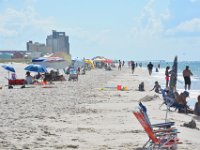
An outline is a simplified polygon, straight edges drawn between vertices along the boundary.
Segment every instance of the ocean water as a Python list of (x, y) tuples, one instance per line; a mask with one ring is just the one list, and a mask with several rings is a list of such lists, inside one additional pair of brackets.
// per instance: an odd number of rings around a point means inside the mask
[[(182, 73), (183, 71), (188, 64), (189, 68), (193, 74), (193, 76), (191, 76), (191, 90), (189, 90), (190, 96), (191, 97), (187, 98), (188, 104), (192, 108), (193, 108), (195, 103), (197, 100), (197, 96), (200, 95), (200, 61), (181, 61), (183, 62), (178, 62), (178, 68), (177, 85), (177, 90), (179, 93), (185, 90), (184, 87), (184, 79), (182, 75)], [(151, 82), (155, 82), (154, 80), (158, 80), (160, 83), (162, 88), (165, 88), (165, 70), (166, 66), (170, 66), (170, 70), (171, 68), (172, 70), (173, 62), (164, 62), (166, 61), (158, 62), (154, 62), (152, 61), (154, 68), (152, 73), (152, 77), (155, 79)], [(143, 68), (147, 68), (146, 67), (149, 62), (142, 62), (142, 63)], [(158, 72), (156, 72), (156, 68), (158, 65), (159, 64), (160, 64), (160, 68)]]

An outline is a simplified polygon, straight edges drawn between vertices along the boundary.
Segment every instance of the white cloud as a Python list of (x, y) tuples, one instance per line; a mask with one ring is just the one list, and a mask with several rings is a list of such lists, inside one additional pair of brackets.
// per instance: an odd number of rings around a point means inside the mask
[(200, 18), (193, 18), (193, 19), (183, 22), (182, 22), (175, 27), (171, 29), (170, 29), (165, 33), (170, 34), (174, 34), (182, 32), (194, 33), (195, 32), (200, 32)]
[(23, 31), (23, 32), (27, 30), (24, 30), (28, 28), (34, 29), (38, 29), (43, 32), (45, 32), (53, 28), (51, 27), (55, 25), (54, 21), (55, 22), (53, 18), (50, 17), (46, 18), (42, 18), (34, 9), (31, 5), (28, 5), (25, 9), (19, 10), (18, 10), (11, 8), (7, 8), (4, 12), (0, 14), (0, 23), (1, 21), (0, 28), (0, 32), (1, 36), (7, 37), (11, 36), (15, 36), (19, 34)]
[(86, 29), (84, 29), (80, 27), (74, 27), (72, 28), (62, 28), (62, 30), (66, 32), (70, 37), (74, 37), (85, 41), (86, 43), (86, 41), (90, 43), (103, 44), (108, 44), (111, 40), (110, 36), (111, 34), (111, 30), (109, 29), (104, 29), (97, 31), (90, 31)]
[(161, 12), (160, 13), (156, 12), (155, 6), (156, 4), (156, 0), (150, 0), (145, 6), (142, 11), (139, 17), (134, 21), (135, 23), (133, 29), (132, 27), (131, 36), (138, 41), (139, 41), (143, 39), (149, 40), (153, 40), (153, 39), (161, 36), (164, 31), (164, 21), (169, 19), (170, 17), (170, 11), (167, 9), (166, 9)]

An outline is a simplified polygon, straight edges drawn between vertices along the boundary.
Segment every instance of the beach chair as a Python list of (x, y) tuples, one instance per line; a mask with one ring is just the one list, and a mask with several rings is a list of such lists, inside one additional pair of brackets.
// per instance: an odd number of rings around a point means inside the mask
[(69, 72), (69, 76), (68, 81), (74, 80), (72, 81), (78, 81), (78, 71), (77, 73), (76, 69), (72, 68), (70, 68)]
[(162, 89), (161, 89), (163, 101), (164, 102), (160, 105), (160, 109), (163, 105), (164, 103), (167, 107), (167, 111), (171, 111), (170, 107), (171, 109), (172, 107), (172, 111), (181, 110), (179, 109), (185, 110), (186, 113), (187, 107), (183, 105), (177, 103), (175, 99), (174, 93), (171, 91), (166, 92), (166, 90)]
[(177, 144), (180, 144), (178, 137), (177, 139), (177, 134), (179, 133), (176, 128), (172, 127), (174, 124), (174, 122), (168, 122), (156, 124), (152, 125), (150, 121), (146, 112), (146, 107), (141, 103), (139, 103), (137, 110), (133, 111), (133, 113), (142, 126), (149, 137), (149, 140), (144, 144), (143, 148), (154, 149), (175, 149), (177, 148)]

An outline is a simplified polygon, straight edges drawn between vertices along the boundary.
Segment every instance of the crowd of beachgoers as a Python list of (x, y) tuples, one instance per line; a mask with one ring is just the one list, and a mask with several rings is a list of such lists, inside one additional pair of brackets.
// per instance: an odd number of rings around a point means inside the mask
[[(162, 78), (157, 77), (157, 74), (161, 72), (160, 66), (155, 65), (151, 62), (146, 65), (132, 61), (126, 62), (120, 60), (114, 63), (106, 61), (102, 67), (97, 64), (96, 68), (89, 68), (81, 67), (75, 68), (71, 67), (64, 69), (48, 69), (43, 72), (35, 72), (25, 69), (28, 65), (24, 63), (15, 63), (1, 64), (0, 73), (0, 98), (0, 111), (1, 115), (0, 122), (0, 149), (82, 149), (133, 149), (142, 150), (142, 147), (149, 137), (132, 112), (138, 109), (138, 103), (141, 102), (145, 105), (149, 117), (152, 123), (159, 123), (169, 121), (174, 122), (178, 132), (179, 141), (183, 144), (177, 144), (177, 149), (193, 149), (197, 150), (200, 145), (199, 140), (200, 136), (198, 127), (200, 126), (200, 98), (198, 90), (195, 96), (191, 96), (192, 82), (190, 78), (192, 72), (187, 65), (183, 73), (184, 86), (182, 90), (178, 90), (170, 91), (170, 81), (172, 66), (165, 66), (166, 68), (162, 74)], [(167, 96), (175, 101), (176, 105), (169, 110), (165, 100)], [(195, 99), (195, 103), (192, 107), (187, 104), (191, 97)], [(15, 72), (9, 71), (5, 69), (5, 65), (14, 67)], [(192, 121), (195, 126), (189, 125)]]

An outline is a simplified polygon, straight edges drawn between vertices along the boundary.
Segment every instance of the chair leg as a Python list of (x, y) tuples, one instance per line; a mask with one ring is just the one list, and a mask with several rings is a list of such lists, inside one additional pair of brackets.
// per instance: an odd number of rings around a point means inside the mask
[(150, 138), (143, 146), (144, 149), (146, 146), (150, 141)]
[(164, 102), (160, 105), (159, 110), (161, 108), (164, 103)]

